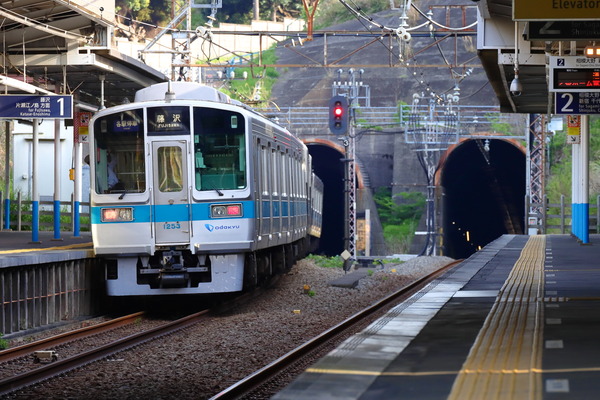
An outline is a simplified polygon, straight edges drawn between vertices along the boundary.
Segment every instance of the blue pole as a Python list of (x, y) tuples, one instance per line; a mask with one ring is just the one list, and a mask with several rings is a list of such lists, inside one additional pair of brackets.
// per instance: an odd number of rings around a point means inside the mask
[(39, 201), (32, 201), (32, 242), (35, 243), (39, 243)]
[(58, 200), (54, 200), (53, 204), (54, 208), (53, 210), (54, 222), (54, 235), (53, 239), (56, 240), (60, 240), (60, 201)]
[(581, 164), (580, 169), (580, 190), (581, 212), (581, 234), (580, 238), (583, 244), (589, 244), (589, 143), (590, 139), (589, 130), (589, 115), (581, 115), (581, 153), (580, 160)]
[(581, 239), (583, 244), (589, 244), (589, 203), (585, 203), (581, 205), (582, 207), (582, 224)]
[(5, 217), (4, 222), (4, 229), (9, 230), (10, 228), (10, 199), (8, 198), (6, 198), (4, 202), (4, 213)]
[(74, 216), (73, 214), (74, 222), (73, 226), (74, 232), (74, 237), (79, 237), (80, 235), (80, 209), (79, 211), (80, 206), (80, 202), (78, 201), (74, 201)]

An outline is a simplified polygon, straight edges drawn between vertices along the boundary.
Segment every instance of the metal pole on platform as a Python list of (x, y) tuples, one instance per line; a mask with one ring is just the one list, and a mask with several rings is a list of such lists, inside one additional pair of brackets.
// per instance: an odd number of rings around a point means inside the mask
[(54, 200), (53, 205), (54, 227), (54, 235), (53, 240), (61, 240), (60, 229), (60, 205), (61, 183), (61, 145), (60, 141), (61, 137), (60, 130), (60, 120), (55, 118), (54, 125)]
[(39, 204), (38, 181), (38, 158), (39, 136), (39, 119), (33, 119), (33, 126), (32, 155), (33, 153), (32, 162), (32, 243), (40, 243), (39, 238)]
[(74, 174), (74, 191), (73, 214), (73, 237), (80, 237), (80, 205), (82, 194), (82, 186), (81, 182), (82, 178), (82, 149), (81, 144), (78, 140), (74, 145), (74, 165), (75, 169)]
[(580, 189), (581, 211), (580, 215), (581, 219), (581, 234), (580, 238), (583, 244), (589, 244), (589, 143), (590, 139), (589, 134), (589, 115), (581, 115), (581, 151), (580, 160), (581, 164), (580, 169)]
[(10, 123), (7, 119), (5, 122), (5, 177), (4, 175), (5, 183), (5, 195), (6, 197), (4, 201), (4, 229), (9, 231), (10, 227), (10, 163), (10, 155), (11, 151), (10, 144)]

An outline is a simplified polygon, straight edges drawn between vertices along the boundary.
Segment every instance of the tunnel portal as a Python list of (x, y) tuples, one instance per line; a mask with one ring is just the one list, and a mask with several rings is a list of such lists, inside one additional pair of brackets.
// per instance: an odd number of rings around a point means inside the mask
[(458, 259), (467, 257), (503, 234), (522, 234), (524, 221), (524, 202), (526, 179), (526, 158), (522, 149), (507, 141), (496, 139), (484, 140), (476, 139), (466, 141), (456, 147), (448, 156), (443, 166), (441, 181), (444, 190), (443, 207), (443, 231), (444, 255)]
[(315, 173), (324, 182), (323, 217), (323, 222), (321, 238), (319, 247), (315, 253), (330, 256), (340, 255), (344, 248), (344, 196), (345, 192), (344, 183), (344, 166), (342, 162), (343, 156), (340, 152), (333, 148), (325, 145), (317, 144), (307, 144), (310, 153), (312, 157), (313, 169)]

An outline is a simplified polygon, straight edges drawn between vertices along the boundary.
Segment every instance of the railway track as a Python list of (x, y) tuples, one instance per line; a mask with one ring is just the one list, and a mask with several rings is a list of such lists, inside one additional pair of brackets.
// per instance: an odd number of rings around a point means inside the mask
[[(60, 359), (40, 366), (34, 369), (8, 377), (0, 379), (0, 396), (10, 393), (22, 388), (59, 375), (124, 350), (185, 328), (198, 322), (208, 314), (210, 310), (204, 310), (161, 325), (88, 350), (64, 359)], [(145, 314), (142, 312), (129, 315), (97, 325), (80, 329), (0, 352), (0, 364), (45, 349), (53, 347), (84, 337), (93, 335), (113, 329), (120, 326), (133, 323)]]
[(414, 281), (369, 307), (355, 314), (339, 324), (331, 328), (281, 357), (273, 362), (249, 375), (211, 398), (213, 400), (253, 398), (269, 398), (276, 392), (276, 388), (282, 387), (282, 381), (286, 382), (293, 380), (280, 376), (284, 374), (289, 377), (296, 376), (304, 370), (306, 366), (311, 365), (347, 337), (355, 333), (358, 327), (369, 323), (384, 311), (412, 295), (439, 276), (462, 262), (464, 260), (457, 260), (446, 265), (434, 272)]

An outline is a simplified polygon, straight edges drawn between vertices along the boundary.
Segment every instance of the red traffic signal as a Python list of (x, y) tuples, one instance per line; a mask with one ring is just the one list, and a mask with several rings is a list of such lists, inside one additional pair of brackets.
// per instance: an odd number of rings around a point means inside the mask
[(335, 96), (330, 99), (329, 105), (329, 128), (332, 133), (338, 135), (343, 135), (347, 133), (349, 120), (348, 99), (342, 96)]
[(334, 116), (336, 117), (340, 117), (343, 115), (343, 111), (344, 111), (342, 106), (340, 102), (336, 102), (336, 103), (334, 107)]

